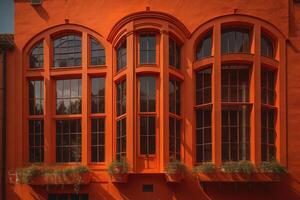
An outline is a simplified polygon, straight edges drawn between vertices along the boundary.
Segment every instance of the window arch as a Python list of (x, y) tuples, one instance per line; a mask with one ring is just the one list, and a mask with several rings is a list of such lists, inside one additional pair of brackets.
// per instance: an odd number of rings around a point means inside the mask
[(267, 57), (274, 58), (275, 54), (274, 43), (271, 38), (267, 34), (263, 33), (261, 35), (261, 55)]
[(196, 52), (196, 59), (199, 60), (203, 58), (208, 57), (212, 55), (212, 31), (210, 31), (204, 35), (198, 43), (197, 45)]
[(42, 68), (43, 68), (44, 62), (44, 54), (43, 41), (41, 41), (35, 45), (32, 49), (31, 53), (30, 54), (29, 62), (29, 66), (31, 69)]
[(95, 38), (91, 37), (90, 40), (90, 65), (105, 65), (105, 50), (101, 43), (98, 42)]
[(222, 54), (237, 53), (250, 53), (250, 30), (249, 28), (239, 27), (235, 27), (233, 28), (224, 28), (222, 29), (221, 38), (221, 50)]
[(61, 36), (54, 39), (53, 44), (54, 42), (53, 49), (53, 66), (58, 68), (60, 67), (81, 66), (82, 58), (82, 47), (81, 36), (77, 34), (70, 34), (62, 36)]

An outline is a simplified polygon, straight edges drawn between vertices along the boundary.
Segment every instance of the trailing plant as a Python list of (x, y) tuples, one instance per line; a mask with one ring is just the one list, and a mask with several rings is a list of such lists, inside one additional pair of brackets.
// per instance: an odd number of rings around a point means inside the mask
[(193, 174), (204, 173), (214, 173), (216, 171), (216, 167), (215, 164), (214, 164), (210, 162), (205, 162), (207, 163), (201, 163), (203, 164), (194, 167), (192, 171)]
[(42, 172), (39, 166), (34, 165), (24, 168), (18, 168), (16, 171), (16, 181), (17, 183), (26, 184), (30, 183), (32, 178), (42, 175)]
[(123, 157), (119, 160), (116, 160), (112, 161), (112, 162), (108, 167), (108, 172), (110, 175), (121, 174), (126, 174), (128, 171), (128, 163), (125, 157)]
[(265, 161), (261, 162), (260, 166), (259, 167), (259, 171), (263, 173), (274, 173), (283, 174), (287, 173), (287, 170), (282, 166), (275, 160), (269, 162)]
[(185, 165), (180, 161), (179, 160), (171, 159), (165, 169), (166, 173), (169, 174), (180, 174), (184, 173), (185, 169)]
[(250, 161), (240, 161), (236, 162), (230, 161), (231, 162), (226, 162), (222, 164), (221, 168), (221, 172), (222, 171), (226, 173), (243, 173), (250, 174), (256, 171), (253, 165)]

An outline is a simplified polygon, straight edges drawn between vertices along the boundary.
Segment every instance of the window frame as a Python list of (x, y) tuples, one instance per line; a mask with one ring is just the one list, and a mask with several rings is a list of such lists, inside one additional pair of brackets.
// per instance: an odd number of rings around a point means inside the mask
[[(116, 73), (118, 73), (126, 69), (127, 67), (127, 49), (128, 51), (127, 44), (127, 37), (126, 37), (122, 39), (116, 47), (115, 49), (116, 59)], [(122, 50), (122, 46), (124, 50), (125, 48), (125, 53), (121, 54), (120, 51)], [(123, 63), (122, 64), (122, 59), (125, 55), (125, 62)], [(125, 43), (125, 47), (123, 46)], [(120, 65), (118, 64), (121, 63)], [(121, 59), (120, 57), (121, 55)], [(120, 60), (121, 62), (119, 62)]]
[[(261, 36), (260, 41), (261, 39), (260, 46), (260, 52), (261, 56), (273, 59), (275, 60), (276, 58), (276, 49), (277, 43), (274, 38), (275, 37), (273, 37), (269, 34), (264, 31), (261, 31)], [(272, 54), (271, 56), (269, 55), (263, 54), (263, 40), (266, 39), (265, 41), (271, 45), (272, 50)]]

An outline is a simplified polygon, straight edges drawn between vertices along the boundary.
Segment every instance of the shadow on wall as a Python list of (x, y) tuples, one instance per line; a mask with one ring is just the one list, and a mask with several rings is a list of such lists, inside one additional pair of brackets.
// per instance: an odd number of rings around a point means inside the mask
[(44, 9), (42, 5), (37, 5), (33, 6), (33, 7), (40, 17), (46, 21), (50, 20), (49, 19), (49, 15), (48, 12)]

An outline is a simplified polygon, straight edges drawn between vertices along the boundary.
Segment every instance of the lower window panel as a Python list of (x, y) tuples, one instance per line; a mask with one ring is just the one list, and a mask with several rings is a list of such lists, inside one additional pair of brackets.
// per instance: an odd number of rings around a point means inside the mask
[(140, 119), (140, 154), (143, 155), (154, 155), (156, 150), (156, 116), (141, 116)]

